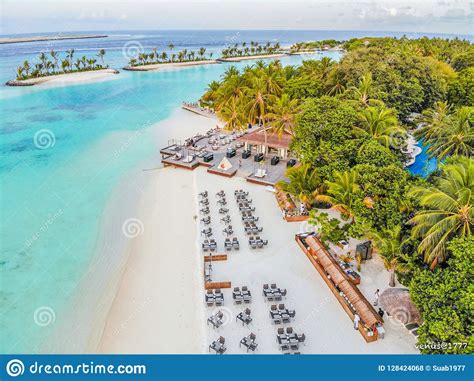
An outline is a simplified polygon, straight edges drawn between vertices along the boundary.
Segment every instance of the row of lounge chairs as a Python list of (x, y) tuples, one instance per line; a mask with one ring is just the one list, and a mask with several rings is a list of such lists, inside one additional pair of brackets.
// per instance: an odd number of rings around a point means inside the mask
[(207, 290), (206, 294), (205, 295), (205, 300), (206, 304), (210, 307), (214, 305), (218, 306), (222, 306), (224, 302), (224, 296), (220, 289), (216, 289), (214, 290)]
[(252, 296), (250, 290), (248, 290), (247, 286), (243, 286), (241, 291), (239, 287), (234, 287), (232, 294), (233, 299), (235, 304), (250, 303), (251, 303), (252, 299)]

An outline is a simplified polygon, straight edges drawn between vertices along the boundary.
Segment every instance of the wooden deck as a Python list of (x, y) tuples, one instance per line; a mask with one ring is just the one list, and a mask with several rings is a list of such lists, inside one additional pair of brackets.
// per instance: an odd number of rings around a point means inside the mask
[[(298, 234), (294, 237), (297, 243), (306, 255), (323, 280), (327, 285), (351, 320), (353, 321), (355, 314), (346, 301), (340, 294), (340, 292), (335, 284), (328, 275), (319, 261), (316, 253), (311, 248), (306, 246), (301, 236)], [(354, 286), (353, 286), (357, 292), (357, 297), (361, 299), (361, 302), (357, 302), (357, 304), (362, 303), (364, 308), (368, 308), (371, 314), (377, 317), (380, 322), (383, 322), (371, 305), (365, 298), (355, 285)], [(367, 342), (372, 342), (378, 340), (377, 334), (369, 336), (368, 333), (363, 324), (359, 324), (359, 331), (366, 341)], [(349, 280), (346, 275), (341, 272), (341, 275)]]

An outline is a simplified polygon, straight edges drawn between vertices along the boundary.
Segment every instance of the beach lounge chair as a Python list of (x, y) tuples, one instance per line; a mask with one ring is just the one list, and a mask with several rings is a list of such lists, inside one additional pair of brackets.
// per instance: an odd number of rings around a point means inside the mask
[(229, 215), (224, 216), (226, 217), (221, 218), (221, 220), (220, 221), (227, 224), (231, 222), (231, 219)]
[(209, 204), (209, 202), (207, 198), (205, 198), (201, 200), (200, 199), (199, 204), (202, 206), (208, 206)]
[(227, 202), (225, 198), (223, 198), (219, 200), (218, 199), (217, 203), (222, 206), (228, 205), (227, 204)]
[(232, 246), (234, 250), (239, 250), (240, 248), (239, 242), (237, 238), (235, 237), (233, 237), (232, 242)]
[(199, 193), (199, 196), (203, 198), (207, 198), (208, 196), (208, 192), (206, 191)]
[(282, 297), (286, 297), (287, 293), (287, 289), (279, 289), (279, 291)]
[(205, 215), (209, 214), (210, 210), (209, 211), (209, 207), (205, 207), (205, 208), (200, 209), (200, 212)]
[(216, 196), (220, 197), (224, 197), (225, 195), (225, 194), (224, 190), (220, 190), (220, 191), (216, 193)]
[(272, 290), (276, 289), (277, 288), (276, 284), (271, 284), (271, 286), (270, 286)]
[(223, 208), (225, 207), (219, 209), (219, 211), (220, 214), (225, 214), (229, 212), (229, 209), (227, 208)]
[(266, 296), (266, 294), (269, 290), (269, 288), (268, 284), (263, 284), (263, 295)]

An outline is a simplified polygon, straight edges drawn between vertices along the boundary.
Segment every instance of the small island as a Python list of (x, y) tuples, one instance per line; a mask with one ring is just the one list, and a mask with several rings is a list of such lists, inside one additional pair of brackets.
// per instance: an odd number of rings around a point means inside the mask
[(104, 38), (109, 37), (106, 35), (57, 35), (53, 36), (44, 36), (22, 37), (12, 37), (0, 38), (0, 44), (26, 43), (29, 42), (47, 41), (62, 40), (83, 39)]
[(43, 52), (38, 56), (38, 63), (33, 64), (26, 60), (17, 69), (16, 79), (5, 83), (9, 86), (31, 86), (55, 80), (63, 82), (82, 82), (96, 79), (119, 73), (116, 69), (111, 69), (104, 63), (105, 49), (100, 49), (95, 57), (90, 57), (84, 56), (74, 59), (75, 50), (71, 49), (66, 52), (66, 56), (61, 58), (58, 52), (51, 50), (49, 55)]
[(218, 59), (218, 61), (225, 62), (238, 62), (244, 60), (250, 60), (282, 57), (286, 55), (281, 48), (280, 44), (278, 42), (272, 45), (269, 41), (264, 45), (260, 45), (259, 43), (254, 41), (250, 41), (250, 43), (243, 42), (241, 45), (237, 43), (232, 46), (227, 47), (222, 50), (222, 57)]
[(219, 62), (212, 59), (213, 54), (211, 51), (206, 57), (206, 48), (202, 47), (198, 51), (183, 49), (178, 52), (173, 53), (174, 44), (168, 44), (169, 52), (164, 51), (160, 53), (155, 47), (150, 53), (143, 52), (138, 54), (129, 59), (129, 65), (123, 68), (124, 70), (133, 71), (147, 71), (156, 70), (161, 68), (183, 66), (189, 66), (209, 64), (215, 64)]
[(332, 39), (328, 40), (314, 41), (303, 42), (299, 42), (292, 45), (289, 49), (288, 54), (294, 55), (303, 54), (313, 53), (325, 51), (344, 51), (343, 44), (344, 46), (345, 41), (340, 41)]

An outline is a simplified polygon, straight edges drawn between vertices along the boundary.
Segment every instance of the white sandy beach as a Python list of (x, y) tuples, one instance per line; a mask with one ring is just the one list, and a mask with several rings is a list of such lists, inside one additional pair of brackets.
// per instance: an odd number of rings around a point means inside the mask
[(257, 60), (261, 59), (274, 58), (283, 57), (287, 55), (286, 53), (280, 53), (276, 54), (267, 54), (261, 55), (243, 56), (224, 58), (220, 58), (219, 60), (223, 62), (238, 62), (246, 60)]
[[(257, 335), (258, 353), (280, 353), (275, 339), (276, 327), (269, 320), (270, 303), (264, 302), (261, 292), (263, 283), (274, 283), (288, 290), (288, 297), (284, 302), (288, 308), (296, 309), (296, 319), (292, 325), (297, 332), (306, 333), (307, 343), (300, 351), (304, 353), (416, 353), (415, 340), (402, 326), (385, 319), (386, 338), (367, 345), (359, 333), (353, 329), (351, 321), (304, 254), (294, 241), (294, 234), (308, 229), (307, 223), (287, 223), (282, 219), (273, 194), (261, 186), (251, 184), (240, 178), (229, 179), (207, 173), (203, 167), (190, 172), (182, 169), (166, 168), (146, 172), (151, 181), (143, 190), (136, 216), (143, 224), (143, 233), (131, 240), (129, 258), (97, 351), (101, 353), (208, 353), (207, 346), (220, 335), (225, 337), (229, 353), (245, 353), (238, 345), (241, 338), (253, 332)], [(227, 193), (232, 224), (241, 243), (241, 250), (229, 252), (229, 259), (224, 262), (214, 262), (213, 281), (231, 281), (233, 286), (248, 286), (255, 298), (250, 306), (254, 320), (248, 328), (235, 322), (235, 315), (246, 307), (233, 305), (230, 289), (224, 290), (226, 302), (221, 309), (225, 316), (225, 325), (217, 330), (206, 326), (206, 319), (218, 310), (204, 305), (203, 262), (198, 233), (202, 228), (194, 216), (198, 214), (197, 194), (205, 190), (210, 193), (212, 225), (218, 245), (218, 252), (224, 252), (222, 229), (217, 211), (215, 193), (222, 189)], [(235, 189), (249, 190), (264, 230), (260, 236), (270, 242), (264, 250), (251, 250), (248, 246), (233, 195)], [(361, 289), (370, 300), (376, 288), (387, 289), (388, 275), (377, 258), (363, 264)], [(163, 124), (182, 125), (182, 138), (215, 126), (216, 121), (181, 111)]]
[(44, 77), (34, 78), (19, 81), (15, 80), (6, 82), (11, 86), (32, 86), (48, 84), (49, 85), (65, 85), (85, 83), (112, 79), (116, 78), (115, 75), (119, 73), (116, 69), (103, 69), (101, 70), (88, 71), (53, 75)]
[(171, 68), (175, 68), (191, 66), (205, 65), (212, 64), (218, 64), (219, 62), (215, 60), (200, 60), (202, 61), (179, 62), (166, 63), (135, 66), (127, 66), (122, 69), (132, 71), (152, 71), (162, 69)]

